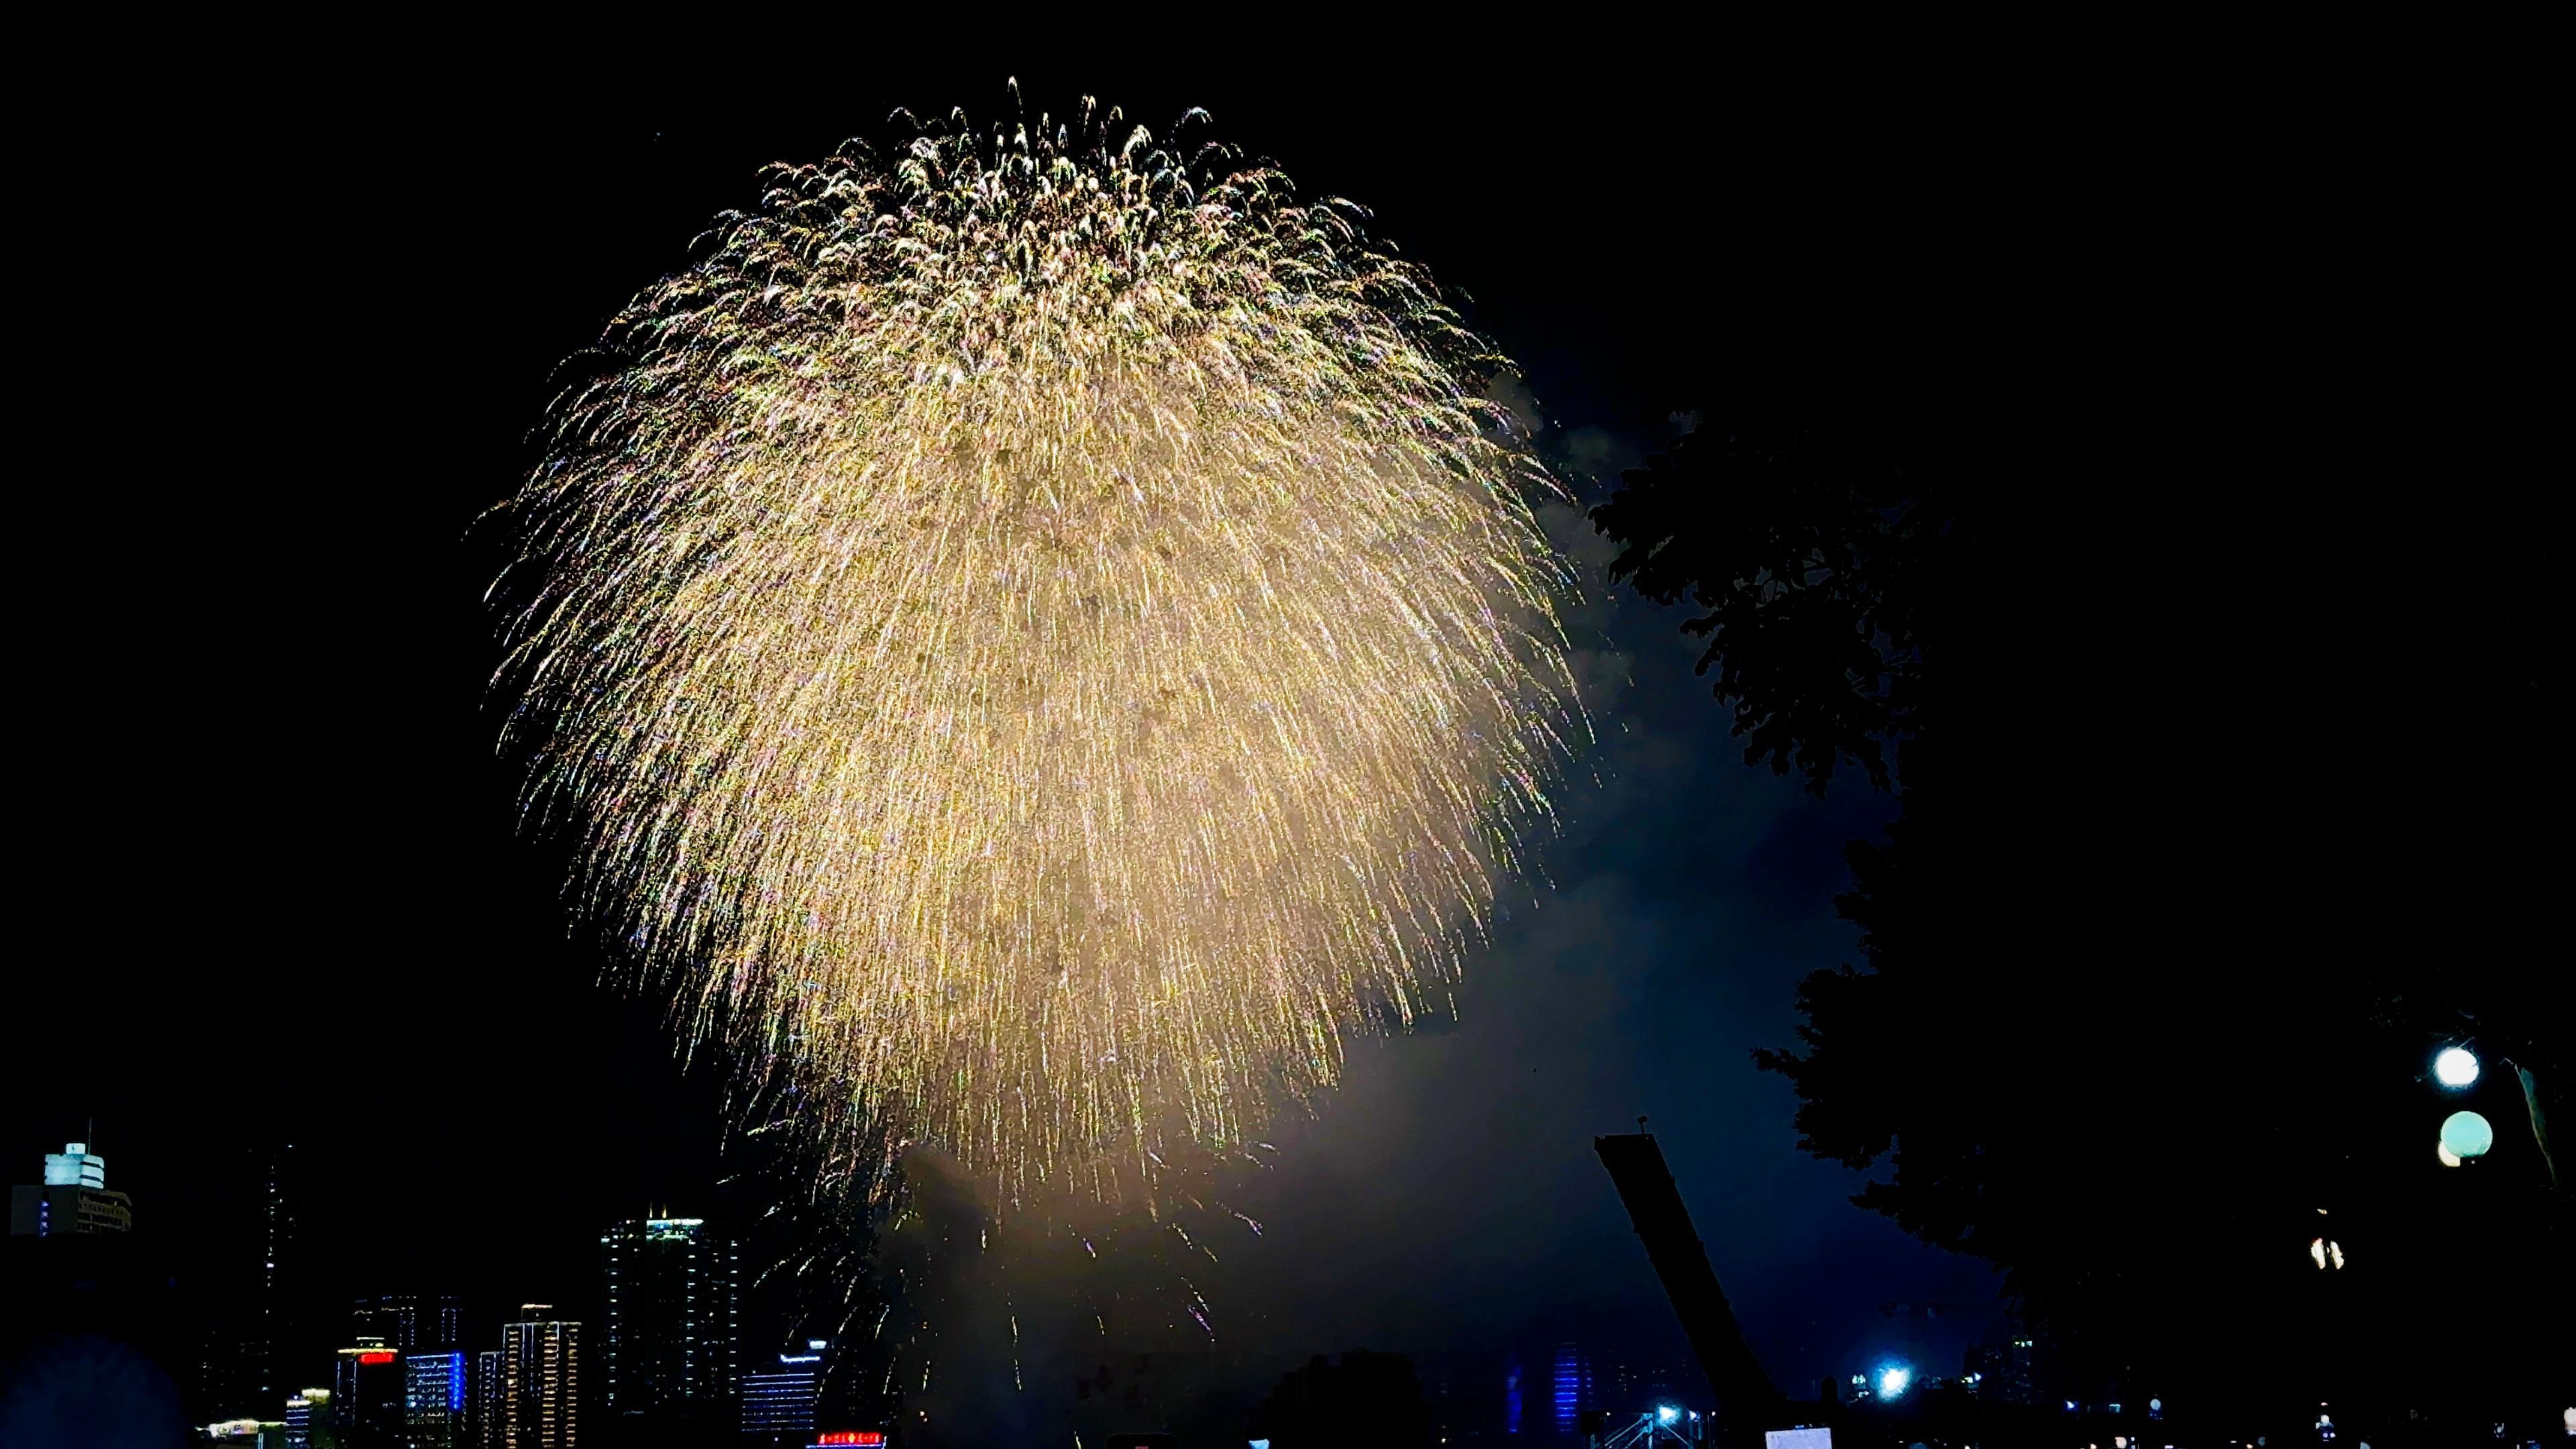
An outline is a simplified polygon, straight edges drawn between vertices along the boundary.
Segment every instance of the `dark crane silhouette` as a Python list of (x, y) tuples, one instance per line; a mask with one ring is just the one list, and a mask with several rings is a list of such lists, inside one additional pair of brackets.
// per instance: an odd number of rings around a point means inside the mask
[(1640, 1132), (1596, 1137), (1595, 1148), (1616, 1187), (1718, 1401), (1720, 1419), (1738, 1442), (1757, 1443), (1763, 1430), (1783, 1425), (1789, 1405), (1752, 1353), (1722, 1291), (1659, 1148), (1640, 1117)]

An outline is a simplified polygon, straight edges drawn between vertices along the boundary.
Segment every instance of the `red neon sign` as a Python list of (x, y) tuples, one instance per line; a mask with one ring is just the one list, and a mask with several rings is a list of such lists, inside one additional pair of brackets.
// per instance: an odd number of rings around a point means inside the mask
[(876, 1431), (840, 1431), (821, 1434), (815, 1443), (818, 1449), (822, 1446), (855, 1446), (859, 1449), (882, 1449), (886, 1442), (886, 1434)]
[(374, 1365), (394, 1362), (397, 1355), (391, 1350), (372, 1350), (359, 1353), (356, 1360), (363, 1365)]

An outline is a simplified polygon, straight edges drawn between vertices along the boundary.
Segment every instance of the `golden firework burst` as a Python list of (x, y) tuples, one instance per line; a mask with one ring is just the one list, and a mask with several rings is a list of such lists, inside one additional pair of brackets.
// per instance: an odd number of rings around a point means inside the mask
[(1370, 242), (1348, 203), (1304, 200), (1281, 174), (1215, 145), (1182, 156), (1090, 104), (1069, 124), (931, 125), (887, 158), (855, 142), (820, 164), (771, 168), (758, 207), (721, 218), (692, 266), (640, 295), (610, 327), (603, 371), (556, 404), (546, 459), (511, 503), (519, 554), (501, 580), (513, 735), (533, 757), (528, 809), (578, 821), (583, 890), (757, 1075), (787, 1084), (818, 1131), (937, 1141), (1014, 1192), (1069, 1176), (1107, 1192), (1119, 1166), (1148, 1168), (1174, 1134), (1224, 1147), (1335, 1079), (1350, 1029), (1448, 1007), (1447, 988), (1581, 719), (1554, 611), (1566, 577), (1531, 507), (1555, 488), (1478, 386), (1499, 365), (1415, 269)]

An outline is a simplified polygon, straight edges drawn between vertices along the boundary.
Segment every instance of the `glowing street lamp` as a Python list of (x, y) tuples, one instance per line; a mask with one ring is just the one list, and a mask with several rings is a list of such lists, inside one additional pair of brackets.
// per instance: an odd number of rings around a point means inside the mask
[(2454, 1046), (2441, 1051), (2435, 1058), (2433, 1069), (2437, 1081), (2446, 1088), (2459, 1089), (2472, 1085), (2479, 1077), (2480, 1065), (2475, 1055), (2464, 1048)]
[(2489, 1151), (2493, 1144), (2493, 1129), (2487, 1119), (2474, 1111), (2459, 1111), (2444, 1120), (2440, 1130), (2440, 1143), (2453, 1155), (2464, 1160), (2479, 1157)]

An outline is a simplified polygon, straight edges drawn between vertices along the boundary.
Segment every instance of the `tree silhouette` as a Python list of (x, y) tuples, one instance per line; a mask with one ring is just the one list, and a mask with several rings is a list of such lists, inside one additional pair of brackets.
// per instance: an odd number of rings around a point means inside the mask
[[(2548, 737), (2552, 569), (2547, 529), (2506, 529), (2473, 493), (2387, 519), (2337, 514), (2292, 491), (2200, 499), (2146, 483), (2075, 428), (1931, 407), (1725, 410), (1623, 481), (1592, 519), (1618, 547), (1610, 575), (1656, 603), (1683, 604), (1748, 762), (1799, 773), (1820, 796), (1846, 763), (1900, 804), (1885, 843), (1853, 842), (1840, 913), (1860, 927), (1861, 964), (1813, 973), (1799, 987), (1799, 1046), (1756, 1055), (1795, 1086), (1802, 1147), (1876, 1175), (1855, 1198), (1927, 1241), (1994, 1261), (2022, 1315), (2052, 1334), (2079, 1379), (2197, 1393), (2327, 1382), (2420, 1384), (2438, 1362), (2524, 1354), (2504, 1285), (2457, 1270), (2463, 1233), (2520, 1241), (2529, 1271), (2566, 1278), (2570, 1233), (2529, 1132), (2476, 1171), (2448, 1177), (2432, 1159), (2432, 1124), (2453, 1107), (2423, 1080), (2433, 1045), (2467, 1036), (2531, 1069), (2545, 1110), (2564, 1089), (2567, 1041), (2536, 923), (2548, 886), (2526, 807), (2371, 736), (2373, 680), (2384, 719), (2445, 758), (2502, 763)], [(2306, 1255), (2323, 1208), (2355, 1265), (2339, 1277)], [(2520, 1129), (2520, 1077), (2502, 1068), (2479, 1109)], [(2478, 919), (2390, 909), (2427, 891), (2482, 902)], [(2489, 1326), (2427, 1343), (2418, 1326), (2483, 1309)]]
[(1355, 1349), (1344, 1353), (1337, 1364), (1318, 1354), (1304, 1367), (1286, 1373), (1253, 1413), (1252, 1437), (1269, 1439), (1276, 1449), (1307, 1449), (1311, 1446), (1345, 1445), (1412, 1449), (1432, 1442), (1432, 1416), (1412, 1364), (1405, 1356)]

